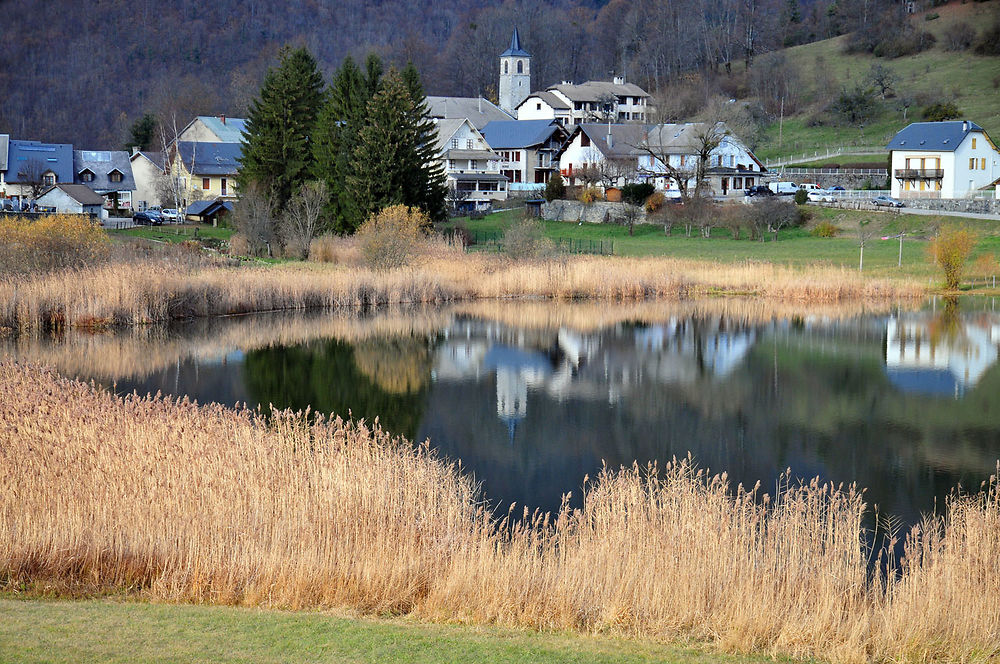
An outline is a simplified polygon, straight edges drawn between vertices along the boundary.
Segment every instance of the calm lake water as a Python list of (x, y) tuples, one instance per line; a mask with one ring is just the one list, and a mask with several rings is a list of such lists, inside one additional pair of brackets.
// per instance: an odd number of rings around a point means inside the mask
[(119, 392), (182, 394), (202, 402), (267, 404), (379, 420), (391, 432), (430, 443), (481, 481), (486, 498), (504, 510), (509, 502), (555, 510), (566, 491), (579, 496), (582, 479), (607, 465), (668, 461), (691, 453), (698, 464), (751, 487), (758, 479), (768, 491), (787, 467), (795, 478), (820, 478), (867, 487), (868, 502), (908, 524), (940, 504), (957, 485), (974, 490), (995, 471), (1000, 454), (1000, 315), (993, 300), (933, 301), (915, 310), (897, 307), (770, 308), (767, 304), (723, 300), (690, 303), (622, 305), (525, 302), (411, 311), (388, 311), (373, 315), (267, 315), (208, 320), (110, 335), (69, 334), (64, 338), (0, 342), (0, 353), (53, 365), (66, 374), (94, 380)]

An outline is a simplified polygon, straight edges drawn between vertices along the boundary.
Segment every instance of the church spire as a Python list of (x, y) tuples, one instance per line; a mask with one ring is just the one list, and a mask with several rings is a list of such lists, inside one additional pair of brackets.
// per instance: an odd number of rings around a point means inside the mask
[(513, 32), (509, 48), (501, 54), (501, 57), (508, 57), (512, 56), (519, 57), (531, 57), (529, 53), (524, 50), (521, 46), (518, 30), (515, 25)]

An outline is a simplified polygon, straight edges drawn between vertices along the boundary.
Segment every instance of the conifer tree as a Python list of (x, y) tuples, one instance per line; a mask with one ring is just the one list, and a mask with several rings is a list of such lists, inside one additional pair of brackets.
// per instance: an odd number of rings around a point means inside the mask
[(334, 76), (327, 98), (318, 118), (312, 144), (315, 177), (326, 182), (330, 195), (326, 210), (333, 231), (342, 233), (352, 231), (357, 225), (359, 216), (353, 190), (348, 184), (354, 172), (353, 152), (356, 146), (359, 133), (365, 124), (367, 104), (370, 100), (368, 93), (369, 87), (364, 75), (353, 59), (347, 56)]
[[(359, 221), (389, 205), (402, 204), (421, 208), (433, 219), (442, 219), (445, 214), (445, 191), (444, 176), (439, 163), (435, 158), (436, 131), (433, 123), (429, 121), (419, 80), (411, 77), (409, 86), (400, 74), (392, 70), (383, 78), (381, 89), (367, 105), (367, 123), (360, 133), (358, 143), (353, 153), (354, 173), (347, 182), (353, 188), (358, 205)], [(411, 88), (420, 94), (419, 100), (414, 98)]]
[(246, 123), (239, 181), (240, 187), (249, 188), (252, 183), (258, 183), (268, 190), (277, 209), (283, 207), (299, 187), (311, 176), (313, 160), (310, 141), (323, 100), (323, 80), (315, 60), (306, 48), (283, 50), (280, 63), (268, 71), (258, 98), (253, 101)]

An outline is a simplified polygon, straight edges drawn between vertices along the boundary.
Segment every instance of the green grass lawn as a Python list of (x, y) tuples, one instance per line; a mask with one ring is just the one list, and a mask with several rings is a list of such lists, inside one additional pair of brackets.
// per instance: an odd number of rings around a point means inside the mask
[(724, 656), (695, 648), (641, 641), (560, 633), (542, 633), (510, 629), (424, 624), (401, 619), (361, 619), (314, 612), (285, 612), (251, 609), (109, 601), (24, 600), (0, 598), (0, 663), (157, 663), (178, 662), (263, 664), (285, 662), (331, 663), (382, 662), (442, 663), (449, 662), (540, 663), (655, 663), (687, 664), (773, 662), (772, 658)]
[(126, 230), (112, 230), (108, 232), (113, 236), (136, 237), (157, 241), (173, 243), (178, 243), (196, 238), (221, 240), (228, 241), (234, 232), (232, 228), (214, 227), (204, 224), (169, 224), (160, 226), (142, 226)]
[[(940, 225), (964, 225), (981, 237), (972, 261), (981, 254), (991, 252), (1000, 259), (1000, 222), (952, 217), (845, 210), (807, 206), (811, 218), (806, 227), (781, 231), (777, 241), (733, 240), (726, 229), (715, 229), (711, 238), (685, 237), (683, 228), (674, 228), (670, 236), (665, 235), (661, 226), (650, 224), (636, 225), (632, 237), (622, 225), (544, 221), (545, 236), (552, 239), (613, 240), (615, 256), (662, 256), (719, 262), (762, 261), (798, 266), (822, 263), (852, 269), (858, 268), (860, 248), (855, 235), (859, 220), (870, 219), (879, 237), (866, 243), (864, 255), (865, 272), (874, 276), (891, 276), (902, 275), (913, 278), (938, 280), (939, 273), (927, 253), (927, 239)], [(465, 218), (460, 221), (468, 230), (500, 234), (519, 215), (520, 211), (506, 211), (475, 220)], [(828, 221), (842, 229), (841, 237), (817, 238), (810, 234), (811, 228), (823, 221)], [(903, 245), (903, 269), (898, 268), (899, 241), (878, 239), (884, 235), (892, 235), (903, 231), (909, 234)], [(451, 220), (444, 228), (455, 226), (457, 220)]]

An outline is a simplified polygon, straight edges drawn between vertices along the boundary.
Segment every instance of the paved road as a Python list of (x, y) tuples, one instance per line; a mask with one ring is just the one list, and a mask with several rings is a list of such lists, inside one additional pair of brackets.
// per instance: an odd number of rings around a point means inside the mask
[(1000, 221), (1000, 214), (973, 213), (967, 212), (959, 212), (935, 210), (929, 210), (913, 208), (903, 208), (902, 211), (907, 214), (930, 215), (952, 216), (959, 217), (980, 219)]

